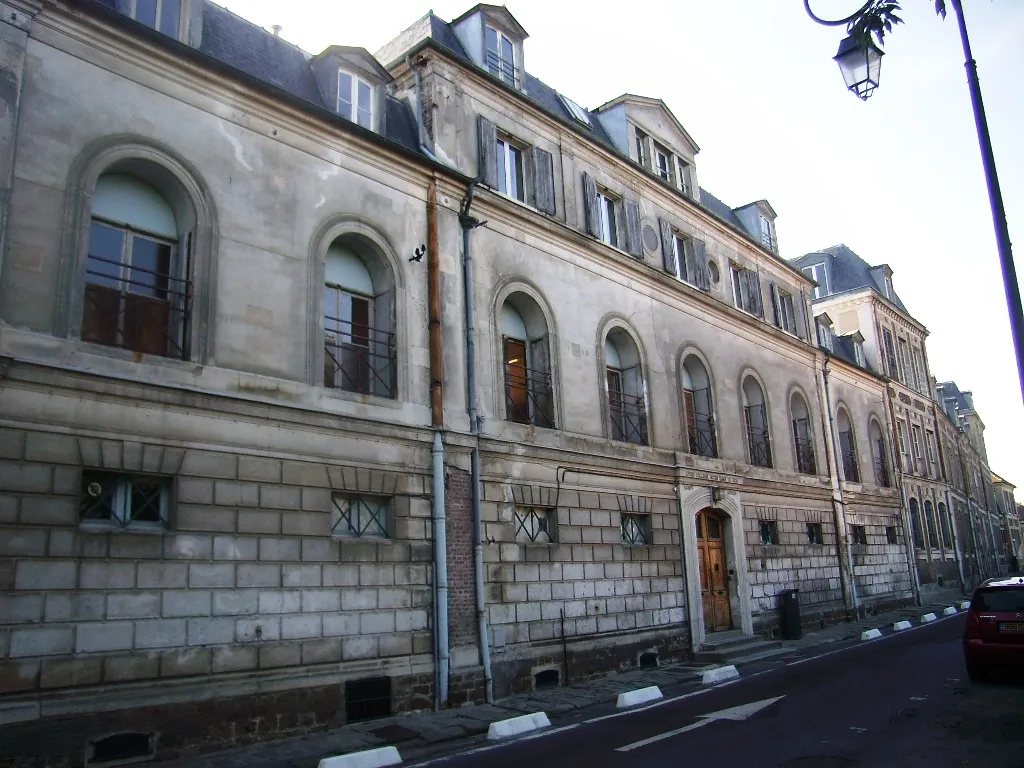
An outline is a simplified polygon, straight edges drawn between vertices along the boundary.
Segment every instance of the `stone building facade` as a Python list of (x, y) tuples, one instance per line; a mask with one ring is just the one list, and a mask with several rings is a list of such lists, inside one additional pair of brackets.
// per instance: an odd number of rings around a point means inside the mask
[(429, 13), (377, 53), (338, 45), (312, 56), (206, 0), (141, 4), (109, 0), (5, 0), (0, 41), (7, 78), (0, 150), (0, 358), (4, 401), (0, 448), (0, 751), (13, 765), (98, 763), (119, 749), (162, 758), (316, 729), (385, 712), (457, 704), (694, 654), (712, 633), (777, 634), (779, 592), (796, 588), (807, 625), (913, 599), (909, 518), (903, 516), (886, 377), (865, 353), (869, 343), (810, 321), (814, 280), (779, 257), (774, 211), (765, 199), (732, 209), (697, 184), (696, 143), (661, 100), (626, 95), (588, 111), (525, 71), (525, 31), (504, 7), (479, 5), (449, 24)]

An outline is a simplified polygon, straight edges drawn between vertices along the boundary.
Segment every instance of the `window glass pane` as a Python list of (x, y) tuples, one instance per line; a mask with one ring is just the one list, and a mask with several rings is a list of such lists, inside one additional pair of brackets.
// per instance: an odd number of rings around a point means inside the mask
[(523, 171), (522, 156), (520, 150), (510, 146), (509, 153), (511, 164), (511, 176), (512, 187), (509, 192), (510, 195), (521, 201), (525, 200), (523, 177)]
[(169, 36), (177, 38), (179, 29), (180, 5), (180, 0), (162, 0), (160, 24), (160, 31)]
[(338, 107), (337, 112), (342, 116), (348, 119), (352, 119), (352, 76), (344, 72), (339, 73)]
[(149, 27), (157, 29), (157, 0), (135, 0), (135, 19)]
[(161, 521), (161, 500), (163, 483), (158, 480), (148, 480), (134, 477), (130, 482), (130, 498), (129, 519), (133, 521), (157, 523)]
[(499, 55), (497, 33), (494, 29), (487, 27), (486, 32), (487, 65), (491, 74), (498, 75), (499, 71), (498, 61)]
[(1010, 587), (1012, 588), (993, 589), (980, 591), (976, 594), (972, 608), (976, 611), (1007, 612), (1024, 612), (1024, 588)]
[(358, 97), (358, 108), (357, 121), (359, 125), (368, 128), (372, 128), (372, 89), (368, 84), (360, 80), (357, 81)]
[(159, 298), (166, 298), (167, 292), (171, 250), (169, 245), (151, 240), (135, 234), (132, 244), (132, 258), (127, 291), (134, 293)]
[(709, 539), (713, 540), (717, 540), (721, 538), (721, 526), (719, 520), (713, 517), (709, 516), (706, 518), (707, 522), (707, 534)]
[(87, 283), (105, 286), (116, 289), (120, 289), (121, 265), (123, 254), (125, 232), (94, 221), (91, 225), (90, 232), (89, 252), (87, 262)]
[(116, 477), (97, 473), (82, 472), (82, 493), (80, 511), (80, 519), (85, 520), (112, 520), (115, 516), (115, 511), (117, 484)]

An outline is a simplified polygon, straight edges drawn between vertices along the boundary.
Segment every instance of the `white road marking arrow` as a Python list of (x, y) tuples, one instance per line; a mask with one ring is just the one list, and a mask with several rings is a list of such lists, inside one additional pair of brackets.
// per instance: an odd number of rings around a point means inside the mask
[(698, 720), (690, 725), (635, 742), (616, 749), (619, 752), (625, 752), (657, 742), (707, 725), (717, 720), (743, 721), (780, 700), (785, 696), (779, 696), (772, 698), (737, 706), (698, 716)]

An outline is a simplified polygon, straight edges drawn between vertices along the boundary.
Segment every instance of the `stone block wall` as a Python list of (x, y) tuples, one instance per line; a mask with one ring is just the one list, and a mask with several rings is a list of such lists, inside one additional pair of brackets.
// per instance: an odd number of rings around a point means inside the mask
[[(846, 513), (849, 526), (864, 526), (867, 544), (856, 544), (851, 537), (852, 564), (857, 595), (861, 603), (873, 607), (880, 607), (896, 603), (912, 594), (903, 533), (899, 518), (894, 512), (876, 513), (860, 510), (851, 510)], [(886, 527), (896, 528), (897, 542), (891, 545), (887, 540)]]
[[(789, 589), (799, 589), (802, 620), (806, 623), (828, 617), (837, 609), (842, 610), (843, 604), (839, 563), (836, 553), (836, 533), (830, 512), (807, 508), (743, 505), (744, 533), (750, 578), (752, 612), (755, 631), (769, 632), (779, 624), (779, 593)], [(778, 545), (763, 544), (759, 526), (762, 520), (776, 523)], [(822, 544), (811, 544), (808, 538), (808, 523), (821, 524)]]
[[(167, 705), (182, 690), (181, 702), (238, 697), (261, 690), (328, 686), (334, 710), (329, 717), (318, 703), (316, 723), (344, 716), (344, 680), (387, 675), (395, 679), (395, 709), (430, 706), (432, 565), (430, 506), (423, 478), (406, 470), (398, 472), (26, 430), (0, 429), (0, 687), (7, 720), (29, 721), (84, 713), (90, 706), (76, 690), (101, 685), (106, 707), (142, 709), (148, 705)], [(156, 473), (173, 477), (170, 524), (165, 532), (86, 527), (79, 523), (84, 468)], [(339, 538), (332, 530), (332, 493), (392, 497), (389, 540)], [(244, 704), (233, 708), (238, 733), (252, 730)], [(154, 688), (121, 685), (160, 680), (162, 694)], [(26, 727), (24, 722), (0, 728), (0, 734)], [(311, 696), (293, 696), (296, 706)]]

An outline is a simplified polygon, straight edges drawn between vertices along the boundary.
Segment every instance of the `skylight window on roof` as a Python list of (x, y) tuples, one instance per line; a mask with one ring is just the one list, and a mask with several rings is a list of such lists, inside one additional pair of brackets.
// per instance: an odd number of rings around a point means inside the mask
[(566, 108), (575, 119), (588, 127), (592, 125), (589, 117), (584, 109), (574, 101), (559, 93), (559, 97)]

